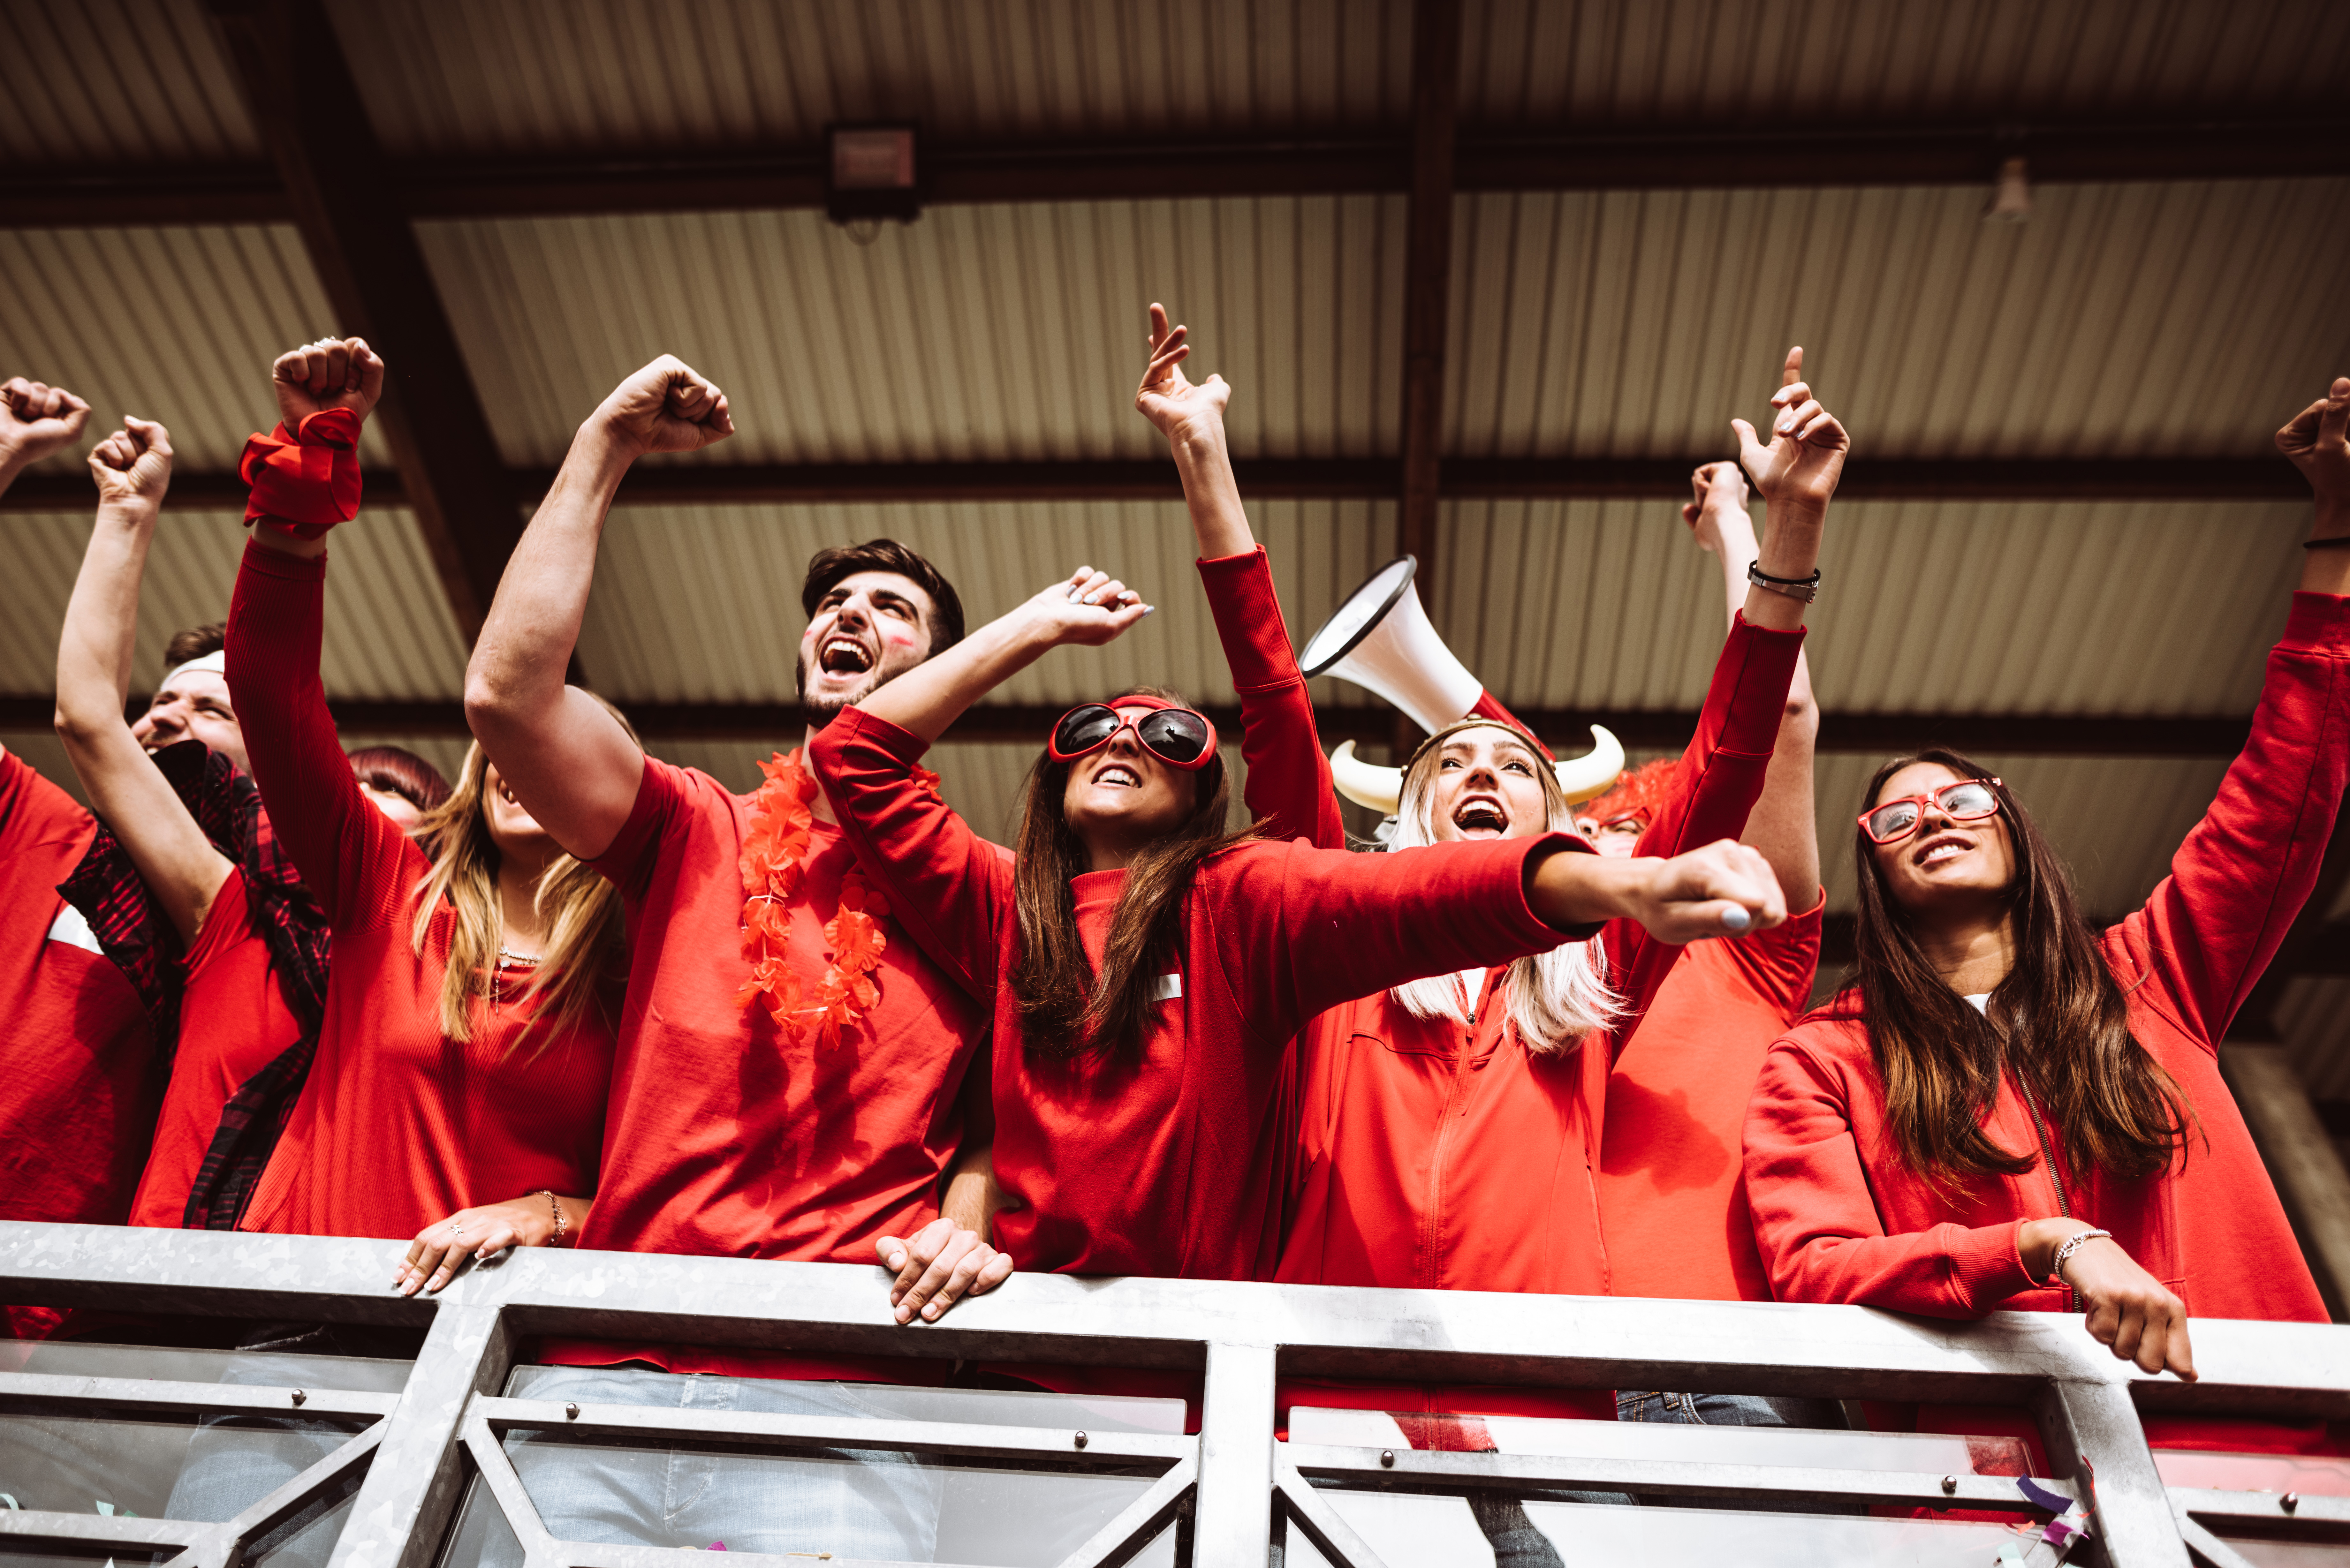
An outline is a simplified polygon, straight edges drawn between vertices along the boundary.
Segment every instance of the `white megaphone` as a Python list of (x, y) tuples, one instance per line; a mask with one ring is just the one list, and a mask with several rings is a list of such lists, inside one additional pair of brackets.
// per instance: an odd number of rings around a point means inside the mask
[[(1444, 644), (1429, 621), (1414, 586), (1417, 558), (1407, 554), (1383, 566), (1345, 600), (1307, 642), (1299, 660), (1305, 676), (1335, 675), (1364, 687), (1388, 701), (1430, 733), (1480, 711), (1524, 731)], [(1350, 740), (1330, 755), (1334, 784), (1341, 795), (1392, 815), (1399, 799), (1402, 771), (1360, 761)], [(1622, 746), (1607, 730), (1594, 725), (1592, 752), (1553, 764), (1570, 804), (1604, 794), (1622, 772), (1626, 759)]]

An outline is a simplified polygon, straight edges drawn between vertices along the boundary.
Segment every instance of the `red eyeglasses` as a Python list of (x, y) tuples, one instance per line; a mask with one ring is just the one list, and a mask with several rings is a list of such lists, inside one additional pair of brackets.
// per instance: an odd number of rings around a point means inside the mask
[(1048, 739), (1047, 752), (1053, 762), (1066, 763), (1107, 746), (1128, 727), (1132, 729), (1139, 744), (1158, 759), (1177, 769), (1189, 772), (1203, 767), (1215, 753), (1218, 736), (1211, 722), (1197, 711), (1140, 698), (1119, 701), (1126, 707), (1150, 706), (1152, 710), (1129, 724), (1109, 705), (1093, 702), (1071, 709), (1058, 720)]
[(1954, 822), (1980, 821), (1996, 815), (2001, 806), (1992, 787), (2002, 784), (2002, 780), (1995, 778), (1960, 780), (1927, 793), (1882, 803), (1857, 817), (1857, 824), (1874, 843), (1880, 846), (1898, 842), (1916, 832), (1923, 818), (1925, 805), (1931, 804)]

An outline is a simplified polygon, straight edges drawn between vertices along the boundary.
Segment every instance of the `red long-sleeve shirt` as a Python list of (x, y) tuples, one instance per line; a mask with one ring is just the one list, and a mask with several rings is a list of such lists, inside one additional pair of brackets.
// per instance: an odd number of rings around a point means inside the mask
[[(13, 753), (0, 753), (0, 1220), (88, 1223), (122, 1223), (149, 1148), (162, 1086), (146, 1017), (132, 986), (88, 938), (88, 946), (51, 935), (66, 906), (57, 888), (82, 858), (95, 830), (94, 818), (61, 790)], [(62, 1315), (45, 1308), (0, 1308), (0, 1324), (12, 1337), (42, 1337)]]
[[(2195, 1106), (2201, 1126), (2185, 1155), (2154, 1178), (2124, 1180), (2096, 1170), (2062, 1172), (2071, 1213), (2101, 1228), (2200, 1317), (2324, 1321), (2327, 1315), (2250, 1134), (2217, 1068), (2218, 1042), (2312, 891), (2350, 770), (2350, 597), (2297, 592), (2284, 638), (2273, 650), (2249, 741), (2146, 905), (2103, 935), (2102, 952), (2128, 1000), (2128, 1028)], [(1743, 1165), (1757, 1240), (1778, 1300), (1863, 1303), (1939, 1317), (1973, 1317), (1994, 1309), (2066, 1311), (2066, 1292), (2036, 1287), (2017, 1249), (2022, 1222), (2063, 1213), (2044, 1162), (2020, 1175), (1970, 1179), (1955, 1199), (1937, 1195), (1901, 1158), (1855, 991), (1811, 1014), (1772, 1046), (1745, 1120)], [(1993, 1143), (2028, 1152), (2041, 1143), (2030, 1109), (2008, 1080), (1983, 1124)], [(2062, 1161), (2062, 1133), (2050, 1126), (2047, 1138)]]
[(1286, 631), (1266, 554), (1261, 545), (1243, 555), (1199, 560), (1199, 571), (1243, 712), (1243, 803), (1269, 838), (1305, 838), (1318, 848), (1344, 849), (1346, 837), (1326, 759), (1319, 749), (1310, 697)]
[[(1026, 1049), (1009, 973), (1017, 951), (1013, 867), (911, 775), (924, 743), (905, 730), (850, 708), (816, 741), (815, 761), (864, 865), (891, 886), (891, 905), (924, 951), (993, 1012), (996, 1179), (1025, 1206), (997, 1217), (998, 1241), (1024, 1268), (1088, 1273), (1248, 1279), (1263, 1266), (1277, 1227), (1274, 1179), (1279, 1155), (1271, 1109), (1283, 1050), (1306, 1018), (1344, 998), (1419, 976), (1543, 950), (1564, 939), (1528, 907), (1523, 886), (1530, 857), (1584, 845), (1564, 835), (1365, 857), (1295, 844), (1243, 843), (1203, 862), (1183, 903), (1181, 950), (1159, 1023), (1149, 1032), (1139, 1065), (1059, 1064)], [(1079, 933), (1096, 963), (1124, 873), (1080, 875), (1074, 882)]]
[[(1684, 950), (1651, 940), (1635, 921), (1615, 920), (1602, 929), (1607, 972), (1627, 1009), (1620, 1023), (1565, 1052), (1530, 1052), (1507, 1023), (1505, 971), (1488, 973), (1471, 1024), (1413, 1017), (1382, 990), (1351, 1000), (1309, 1030), (1301, 1064), (1303, 1181), (1277, 1277), (1295, 1282), (1606, 1294), (1610, 1278), (1594, 1183), (1608, 1069)], [(1683, 786), (1645, 831), (1638, 854), (1670, 856), (1740, 833), (1761, 790), (1804, 634), (1756, 628), (1740, 617), (1725, 642), (1697, 729), (1681, 762)]]
[[(230, 612), (226, 675), (271, 823), (331, 922), (335, 940), (319, 1047), (291, 1118), (239, 1228), (256, 1231), (403, 1239), (458, 1209), (513, 1199), (543, 1189), (577, 1196), (595, 1193), (614, 1034), (594, 1013), (574, 1031), (515, 1043), (532, 1011), (527, 1002), (482, 1007), (471, 1043), (451, 1041), (439, 1028), (440, 995), (456, 917), (445, 903), (433, 913), (421, 956), (410, 939), (428, 857), (363, 795), (338, 740), (318, 676), (326, 559), (303, 560), (253, 544), (245, 550)], [(502, 981), (511, 997), (528, 971), (506, 970)]]

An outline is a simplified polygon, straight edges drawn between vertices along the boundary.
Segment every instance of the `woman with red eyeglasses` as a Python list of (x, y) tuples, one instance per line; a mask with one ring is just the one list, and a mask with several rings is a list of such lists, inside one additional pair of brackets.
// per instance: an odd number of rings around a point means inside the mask
[[(2003, 1309), (2085, 1312), (2089, 1333), (2145, 1371), (2194, 1377), (2189, 1315), (2323, 1322), (2328, 1314), (2217, 1063), (2217, 1045), (2313, 889), (2350, 764), (2350, 378), (2281, 431), (2277, 441), (2317, 491), (2316, 523), (2283, 639), (2272, 651), (2248, 742), (2145, 907), (2100, 935), (2082, 919), (2063, 865), (2007, 784), (1955, 753), (1936, 749), (1885, 765), (1870, 784), (1857, 826), (1856, 982), (1776, 1042), (1768, 1056), (1745, 1122), (1745, 1177), (1757, 1239), (1778, 1300), (1861, 1303), (1956, 1319)], [(2158, 1447), (2293, 1448), (2324, 1433), (2149, 1415), (2147, 1428)]]
[(1395, 983), (1543, 950), (1626, 915), (1670, 941), (1776, 924), (1785, 914), (1773, 876), (1756, 852), (1725, 842), (1669, 861), (1605, 861), (1563, 833), (1367, 857), (1226, 831), (1229, 786), (1213, 725), (1170, 692), (1133, 690), (1063, 715), (1030, 775), (1014, 862), (967, 829), (915, 763), (964, 709), (1056, 645), (1107, 643), (1149, 613), (1134, 594), (1103, 574), (1084, 569), (847, 710), (812, 744), (813, 761), (848, 835), (907, 934), (993, 1013), (994, 1181), (1020, 1205), (997, 1216), (995, 1242), (1025, 1269), (1232, 1279), (1252, 1277), (1268, 1253), (1279, 1216), (1274, 1181), (1283, 1151), (1271, 1110), (1287, 1044), (1314, 1012)]

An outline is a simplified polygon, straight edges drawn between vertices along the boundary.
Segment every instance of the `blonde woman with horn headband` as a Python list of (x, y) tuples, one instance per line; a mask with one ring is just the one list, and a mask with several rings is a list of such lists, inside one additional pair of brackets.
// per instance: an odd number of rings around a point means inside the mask
[[(1608, 1069), (1682, 950), (1618, 919), (1588, 942), (1403, 984), (1359, 998), (1315, 1021), (1300, 1054), (1299, 1175), (1278, 1278), (1295, 1282), (1606, 1294), (1609, 1270), (1593, 1183)], [(1737, 421), (1746, 462), (1771, 505), (1771, 526), (1681, 765), (1684, 787), (1657, 811), (1635, 854), (1664, 857), (1740, 834), (1761, 791), (1798, 657), (1825, 508), (1839, 474), (1847, 438), (1800, 379), (1799, 350), (1788, 357), (1769, 443)], [(1332, 761), (1339, 790), (1359, 803), (1396, 815), (1389, 851), (1432, 844), (1513, 839), (1575, 829), (1574, 805), (1607, 790), (1623, 758), (1603, 732), (1591, 755), (1558, 763), (1490, 696), (1472, 713), (1437, 729), (1400, 770), (1371, 767), (1343, 748)], [(1611, 1391), (1456, 1389), (1439, 1395), (1440, 1407), (1467, 1412), (1615, 1417)], [(1429, 1392), (1291, 1384), (1285, 1395), (1304, 1403), (1390, 1408)], [(1481, 1523), (1511, 1561), (1552, 1561), (1498, 1494)]]

